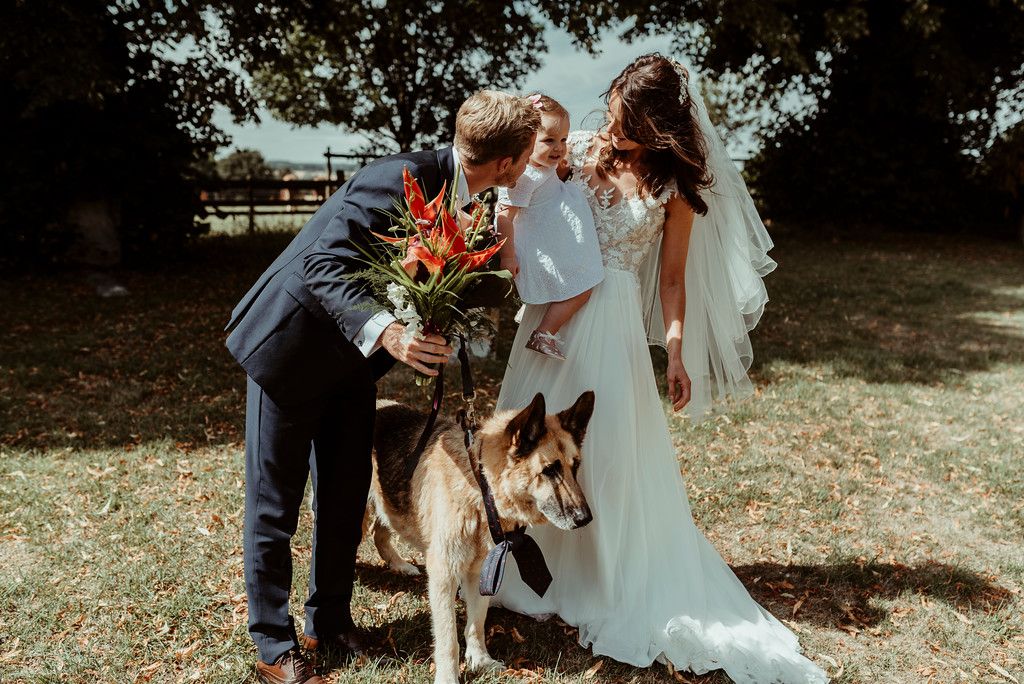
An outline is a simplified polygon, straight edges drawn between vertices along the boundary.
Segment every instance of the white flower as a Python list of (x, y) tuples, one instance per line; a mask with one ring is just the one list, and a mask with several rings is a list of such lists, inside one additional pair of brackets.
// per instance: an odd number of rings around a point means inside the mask
[(406, 299), (406, 289), (396, 283), (387, 283), (387, 298), (395, 305), (394, 314), (395, 318), (406, 326), (402, 341), (407, 344), (414, 339), (423, 339), (423, 330), (422, 321), (413, 304)]
[(406, 289), (396, 283), (390, 281), (387, 285), (387, 297), (397, 308), (404, 308), (406, 305), (405, 295)]

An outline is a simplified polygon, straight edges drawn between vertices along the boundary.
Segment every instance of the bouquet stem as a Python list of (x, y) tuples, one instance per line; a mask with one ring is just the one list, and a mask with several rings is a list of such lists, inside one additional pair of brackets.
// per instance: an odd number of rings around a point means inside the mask
[[(422, 332), (423, 336), (432, 335), (439, 335), (444, 336), (440, 327), (433, 320), (429, 320), (424, 323)], [(415, 382), (418, 387), (426, 387), (431, 385), (437, 376), (429, 376), (417, 371), (415, 374)], [(439, 370), (440, 364), (435, 363), (433, 364), (425, 364), (428, 368)]]

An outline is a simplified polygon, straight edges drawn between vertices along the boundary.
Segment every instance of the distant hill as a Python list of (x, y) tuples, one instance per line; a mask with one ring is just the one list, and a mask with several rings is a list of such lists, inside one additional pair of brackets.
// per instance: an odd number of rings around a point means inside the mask
[[(312, 179), (318, 177), (326, 177), (326, 164), (322, 162), (296, 162), (284, 160), (270, 160), (266, 162), (269, 167), (279, 174), (284, 170), (289, 169), (300, 179)], [(331, 164), (335, 172), (340, 170), (347, 176), (362, 166), (354, 160), (340, 159), (334, 159)]]

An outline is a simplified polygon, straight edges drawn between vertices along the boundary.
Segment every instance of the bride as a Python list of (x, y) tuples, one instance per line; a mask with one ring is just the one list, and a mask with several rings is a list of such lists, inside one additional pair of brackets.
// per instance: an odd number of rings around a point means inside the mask
[(595, 389), (597, 401), (585, 444), (579, 479), (594, 510), (594, 522), (579, 530), (564, 533), (549, 526), (532, 529), (555, 579), (542, 599), (526, 586), (511, 563), (495, 604), (537, 617), (556, 614), (579, 630), (579, 642), (599, 655), (644, 668), (656, 660), (699, 674), (721, 668), (736, 682), (826, 682), (826, 674), (802, 654), (796, 637), (753, 599), (694, 524), (647, 348), (650, 341), (667, 347), (668, 387), (674, 411), (685, 408), (695, 419), (709, 412), (714, 400), (751, 393), (749, 331), (757, 323), (767, 298), (761, 278), (776, 266), (766, 253), (772, 244), (743, 183), (712, 126), (701, 99), (680, 64), (654, 53), (628, 65), (607, 90), (609, 117), (605, 131), (571, 133), (568, 156), (573, 180), (585, 192), (594, 214), (606, 274), (587, 303), (561, 331), (568, 360), (558, 361), (532, 352), (523, 345), (543, 317), (545, 305), (526, 306), (497, 403), (498, 410), (524, 407), (539, 390), (553, 407), (569, 406), (582, 390)]

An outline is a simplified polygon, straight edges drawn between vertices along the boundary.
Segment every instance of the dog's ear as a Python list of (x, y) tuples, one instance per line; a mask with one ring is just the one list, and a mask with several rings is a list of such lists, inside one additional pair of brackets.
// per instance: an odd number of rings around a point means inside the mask
[(546, 433), (545, 419), (546, 413), (545, 399), (541, 393), (537, 393), (531, 403), (509, 422), (506, 431), (512, 443), (516, 448), (518, 455), (523, 456), (533, 451)]
[(573, 406), (557, 414), (558, 419), (563, 428), (571, 434), (577, 447), (581, 447), (592, 415), (595, 403), (595, 393), (589, 390), (582, 393)]

